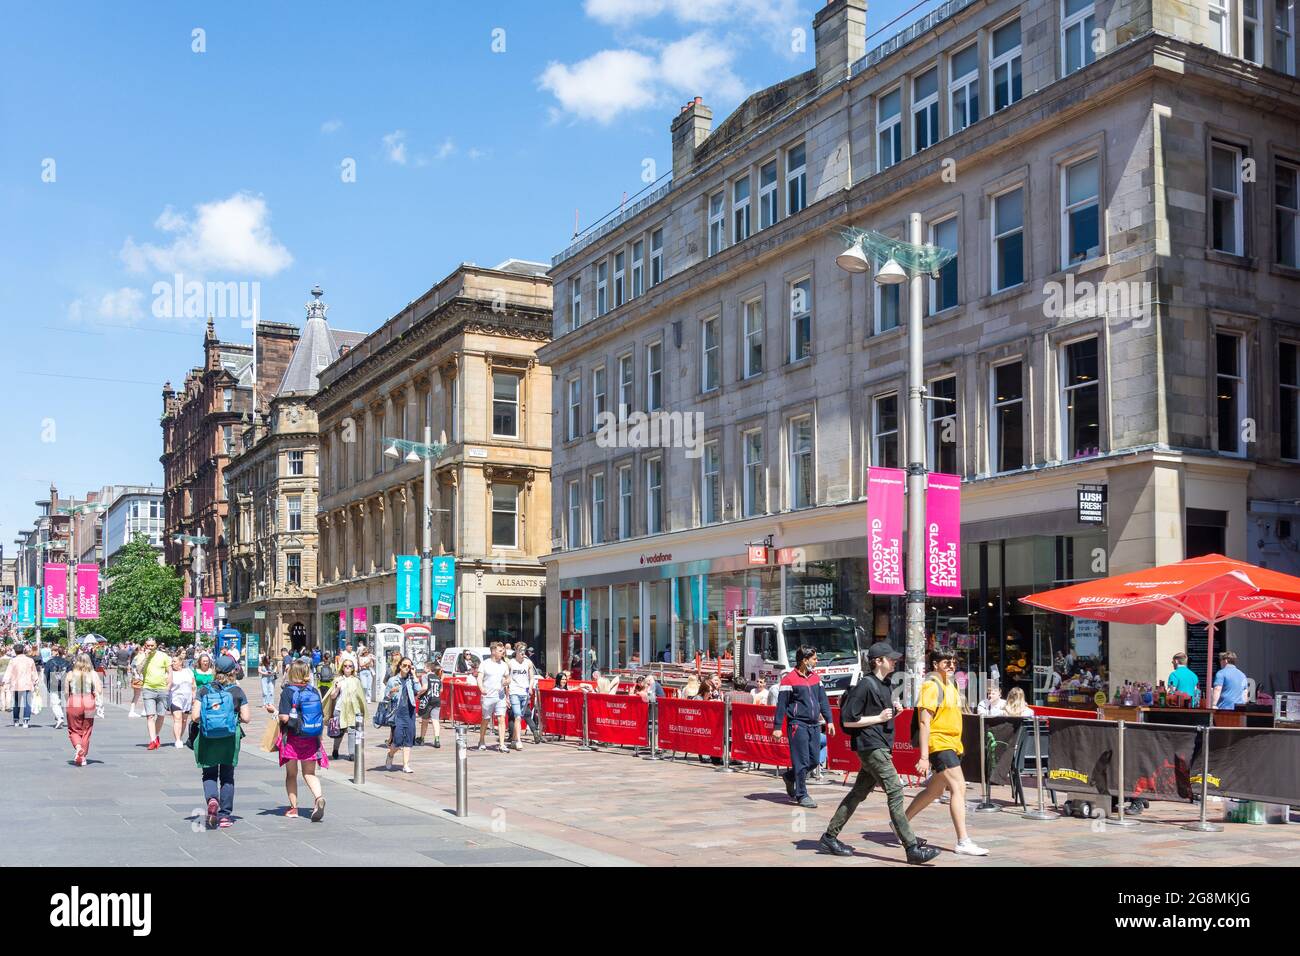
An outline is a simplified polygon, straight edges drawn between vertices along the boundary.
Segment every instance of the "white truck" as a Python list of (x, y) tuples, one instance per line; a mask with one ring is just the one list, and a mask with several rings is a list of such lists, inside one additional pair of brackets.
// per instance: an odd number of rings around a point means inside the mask
[(796, 650), (804, 644), (817, 650), (818, 665), (816, 671), (828, 696), (836, 697), (855, 684), (861, 675), (868, 643), (864, 631), (852, 617), (844, 615), (783, 615), (779, 616), (755, 616), (738, 620), (736, 659), (743, 662), (742, 675), (751, 682), (764, 677), (770, 685), (777, 683), (787, 671), (794, 668)]

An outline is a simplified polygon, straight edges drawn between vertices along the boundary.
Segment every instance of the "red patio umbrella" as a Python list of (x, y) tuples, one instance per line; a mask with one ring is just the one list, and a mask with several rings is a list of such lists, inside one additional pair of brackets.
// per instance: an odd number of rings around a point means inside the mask
[(1021, 600), (1033, 606), (1082, 618), (1129, 624), (1164, 624), (1177, 612), (1189, 623), (1206, 623), (1208, 632), (1206, 698), (1213, 683), (1213, 645), (1215, 624), (1229, 619), (1240, 618), (1266, 623), (1300, 626), (1300, 578), (1213, 553), (1155, 568), (1102, 578), (1031, 595)]

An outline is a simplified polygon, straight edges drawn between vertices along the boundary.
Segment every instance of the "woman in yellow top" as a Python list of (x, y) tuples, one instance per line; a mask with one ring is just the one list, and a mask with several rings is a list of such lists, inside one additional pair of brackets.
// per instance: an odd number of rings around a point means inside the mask
[(922, 756), (917, 763), (917, 772), (922, 775), (933, 772), (921, 792), (916, 795), (905, 812), (909, 822), (947, 789), (950, 795), (949, 808), (957, 840), (954, 852), (965, 855), (984, 856), (989, 853), (970, 839), (965, 826), (965, 782), (961, 767), (962, 745), (962, 709), (961, 696), (955, 682), (956, 652), (949, 648), (936, 648), (931, 654), (933, 672), (922, 685), (919, 702), (912, 717), (920, 720), (919, 749)]

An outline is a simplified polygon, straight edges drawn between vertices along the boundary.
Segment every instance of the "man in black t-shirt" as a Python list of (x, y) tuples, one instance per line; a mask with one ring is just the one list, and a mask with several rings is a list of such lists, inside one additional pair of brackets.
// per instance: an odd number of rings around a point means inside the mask
[(821, 848), (835, 855), (846, 856), (853, 854), (853, 849), (837, 839), (839, 834), (861, 802), (878, 783), (886, 793), (893, 827), (906, 850), (907, 862), (917, 864), (928, 862), (938, 855), (938, 849), (926, 845), (913, 834), (904, 811), (903, 786), (892, 763), (892, 744), (894, 732), (891, 692), (886, 680), (902, 656), (887, 641), (873, 643), (867, 652), (871, 670), (846, 692), (841, 703), (841, 721), (862, 766), (851, 790), (838, 807), (819, 843)]

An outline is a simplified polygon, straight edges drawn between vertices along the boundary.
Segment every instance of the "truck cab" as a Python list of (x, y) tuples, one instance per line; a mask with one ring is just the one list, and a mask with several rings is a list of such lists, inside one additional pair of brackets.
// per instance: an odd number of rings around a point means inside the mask
[(765, 678), (770, 685), (778, 682), (785, 673), (794, 668), (796, 651), (803, 644), (816, 649), (818, 660), (817, 673), (828, 696), (838, 696), (856, 683), (861, 674), (866, 641), (865, 633), (854, 618), (844, 615), (785, 615), (781, 616), (755, 616), (743, 620), (743, 634), (738, 635), (740, 646), (736, 657), (743, 662), (743, 675), (750, 680)]

